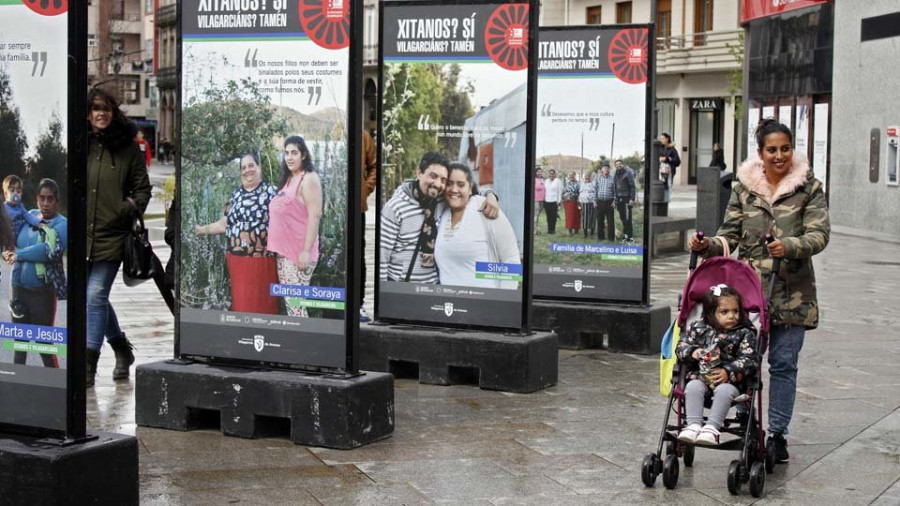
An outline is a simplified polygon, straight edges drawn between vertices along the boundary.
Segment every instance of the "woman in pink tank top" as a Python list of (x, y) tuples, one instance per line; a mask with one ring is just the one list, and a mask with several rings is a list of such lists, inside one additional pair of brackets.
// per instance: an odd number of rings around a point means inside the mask
[[(297, 135), (286, 138), (282, 168), (282, 179), (278, 192), (269, 205), (269, 229), (268, 250), (277, 253), (277, 264), (278, 276), (280, 284), (308, 286), (319, 257), (319, 226), (321, 218), (323, 198), (320, 178), (316, 172), (309, 151), (303, 138)], [(290, 316), (307, 317), (306, 299), (285, 296), (287, 312)]]

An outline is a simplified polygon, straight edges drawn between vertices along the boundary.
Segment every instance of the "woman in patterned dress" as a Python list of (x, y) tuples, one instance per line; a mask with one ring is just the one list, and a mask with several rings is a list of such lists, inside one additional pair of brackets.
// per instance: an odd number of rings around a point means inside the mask
[(205, 225), (195, 225), (195, 232), (199, 235), (214, 235), (225, 234), (227, 241), (226, 260), (231, 283), (232, 311), (265, 314), (279, 314), (278, 298), (270, 296), (270, 284), (278, 282), (276, 256), (267, 250), (269, 223), (269, 204), (276, 193), (276, 186), (263, 181), (259, 159), (256, 154), (246, 154), (241, 157), (241, 185), (232, 192), (222, 217), (218, 221)]

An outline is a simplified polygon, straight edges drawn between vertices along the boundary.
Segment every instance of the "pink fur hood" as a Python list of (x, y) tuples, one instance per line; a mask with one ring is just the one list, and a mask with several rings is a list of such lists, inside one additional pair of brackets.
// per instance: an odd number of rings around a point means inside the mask
[(737, 176), (740, 182), (750, 190), (762, 197), (771, 205), (783, 197), (790, 194), (807, 183), (810, 177), (810, 167), (807, 158), (795, 153), (792, 159), (792, 165), (790, 170), (780, 182), (776, 188), (772, 188), (765, 175), (764, 162), (757, 157), (749, 158), (742, 163), (737, 172)]

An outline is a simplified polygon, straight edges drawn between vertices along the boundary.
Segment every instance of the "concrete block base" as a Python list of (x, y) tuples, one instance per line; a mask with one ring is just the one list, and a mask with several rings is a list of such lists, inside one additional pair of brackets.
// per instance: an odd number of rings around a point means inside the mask
[(272, 371), (192, 363), (186, 364), (157, 362), (136, 367), (136, 425), (184, 431), (218, 425), (225, 435), (247, 438), (266, 437), (286, 432), (295, 444), (342, 449), (352, 449), (389, 436), (394, 432), (394, 413), (393, 378), (388, 374), (368, 372), (349, 378), (311, 375), (287, 371)]
[(463, 384), (475, 384), (483, 389), (523, 393), (532, 392), (555, 385), (558, 380), (558, 340), (555, 334), (547, 332), (533, 334), (529, 336), (500, 334), (491, 332), (443, 329), (416, 326), (367, 324), (360, 327), (360, 365), (366, 369), (390, 372), (398, 377), (415, 376), (421, 383), (442, 385)]
[(661, 340), (671, 321), (670, 308), (666, 306), (637, 306), (534, 300), (532, 316), (534, 328), (551, 330), (559, 335), (559, 344), (561, 348), (571, 349), (604, 348), (618, 352), (652, 354), (660, 352)]
[(35, 437), (4, 434), (0, 435), (0, 503), (5, 505), (58, 506), (77, 504), (106, 505), (114, 506), (135, 505), (139, 504), (138, 443), (135, 437), (112, 433), (94, 432), (95, 439), (63, 446), (51, 443)]

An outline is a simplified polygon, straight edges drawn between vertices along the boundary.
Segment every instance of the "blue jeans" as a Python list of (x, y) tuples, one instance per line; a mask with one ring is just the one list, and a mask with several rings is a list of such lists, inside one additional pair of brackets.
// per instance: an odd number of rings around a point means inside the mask
[(768, 413), (769, 419), (769, 433), (773, 435), (787, 435), (795, 402), (799, 354), (803, 345), (806, 328), (801, 326), (787, 326), (780, 325), (771, 327), (768, 354), (770, 384)]
[(104, 335), (110, 341), (115, 341), (124, 337), (120, 328), (118, 320), (114, 310), (109, 301), (109, 295), (121, 262), (111, 262), (100, 261), (96, 262), (89, 262), (88, 271), (87, 294), (87, 348), (98, 352), (103, 344)]

